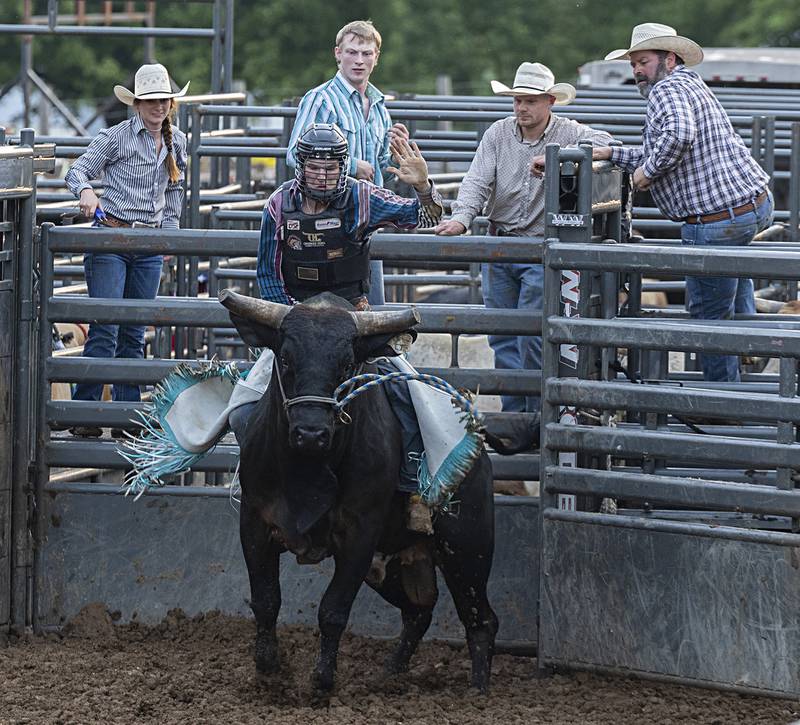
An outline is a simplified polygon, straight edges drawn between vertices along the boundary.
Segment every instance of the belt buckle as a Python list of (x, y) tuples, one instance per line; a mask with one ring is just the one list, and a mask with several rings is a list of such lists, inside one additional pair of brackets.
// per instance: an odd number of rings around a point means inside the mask
[(156, 228), (156, 223), (148, 223), (137, 221), (133, 221), (130, 228), (150, 228), (148, 229)]

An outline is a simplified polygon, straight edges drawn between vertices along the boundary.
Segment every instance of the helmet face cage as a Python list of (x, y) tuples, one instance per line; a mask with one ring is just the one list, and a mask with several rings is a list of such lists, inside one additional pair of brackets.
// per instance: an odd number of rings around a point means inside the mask
[[(322, 201), (330, 201), (342, 195), (346, 188), (346, 181), (349, 168), (349, 157), (347, 141), (341, 130), (335, 124), (313, 124), (302, 133), (297, 144), (295, 177), (299, 188), (308, 197)], [(316, 188), (309, 184), (306, 174), (306, 164), (311, 158), (325, 161), (334, 160), (338, 162), (338, 169), (326, 172), (323, 178), (319, 173), (314, 173)], [(336, 184), (330, 184), (328, 180), (336, 175)]]

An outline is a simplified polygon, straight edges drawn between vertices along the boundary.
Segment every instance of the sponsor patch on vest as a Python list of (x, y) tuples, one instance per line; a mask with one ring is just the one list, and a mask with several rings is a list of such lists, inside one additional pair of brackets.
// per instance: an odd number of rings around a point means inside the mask
[(319, 281), (319, 271), (314, 268), (300, 267), (299, 265), (296, 269), (297, 278), (301, 280), (314, 281)]
[(295, 235), (290, 235), (287, 240), (287, 246), (296, 251), (301, 251), (303, 247), (303, 243), (299, 237)]
[(303, 231), (302, 236), (304, 237), (303, 244), (304, 247), (321, 247), (325, 246), (324, 235), (320, 233), (311, 233)]
[(336, 249), (327, 249), (327, 259), (331, 259), (342, 258), (344, 255), (344, 248), (338, 248)]
[(315, 224), (315, 228), (318, 230), (330, 229), (337, 228), (341, 227), (341, 220), (338, 218), (328, 218), (326, 219), (322, 219), (316, 220)]
[(300, 230), (300, 220), (294, 219), (287, 219), (287, 230)]

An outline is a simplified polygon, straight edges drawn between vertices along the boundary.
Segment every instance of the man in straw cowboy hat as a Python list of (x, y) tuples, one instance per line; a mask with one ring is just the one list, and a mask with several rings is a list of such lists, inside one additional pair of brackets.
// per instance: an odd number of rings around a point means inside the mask
[[(125, 227), (140, 226), (178, 229), (183, 200), (182, 180), (186, 167), (186, 136), (170, 123), (176, 108), (176, 99), (186, 93), (189, 82), (179, 91), (174, 91), (166, 68), (158, 63), (141, 66), (135, 76), (134, 91), (118, 85), (113, 89), (118, 100), (136, 109), (133, 117), (110, 128), (102, 130), (68, 172), (65, 180), (71, 192), (79, 198), (80, 211), (97, 226)], [(124, 253), (86, 253), (84, 257), (85, 276), (90, 297), (152, 299), (157, 295), (161, 277), (162, 256)], [(142, 358), (144, 351), (144, 327), (91, 323), (84, 351), (85, 357), (119, 357)], [(78, 383), (73, 394), (74, 400), (100, 400), (103, 385), (99, 383)], [(113, 388), (113, 400), (139, 402), (140, 392), (137, 385), (119, 384)], [(88, 437), (99, 437), (103, 430), (94, 426), (78, 426), (71, 429), (73, 434)], [(91, 180), (102, 178), (104, 191), (101, 202), (93, 190)], [(120, 431), (113, 430), (112, 434), (121, 435)]]
[[(735, 132), (724, 109), (697, 73), (688, 68), (702, 62), (704, 52), (694, 41), (678, 35), (673, 27), (656, 23), (644, 23), (633, 28), (630, 47), (608, 53), (606, 60), (626, 59), (630, 61), (636, 83), (642, 96), (648, 100), (642, 148), (617, 147), (594, 149), (594, 158), (609, 160), (633, 173), (633, 182), (637, 189), (649, 189), (660, 210), (671, 219), (684, 222), (681, 233), (683, 244), (698, 246), (745, 245), (750, 243), (754, 235), (771, 224), (774, 206), (768, 186), (769, 177), (753, 159), (740, 136)], [(735, 312), (755, 313), (752, 280), (716, 277), (686, 277), (687, 303), (691, 317), (701, 319), (730, 319)], [(701, 360), (704, 378), (711, 381), (736, 381), (740, 379), (737, 356), (703, 354)]]
[[(566, 105), (574, 100), (577, 91), (568, 83), (556, 83), (552, 71), (541, 63), (523, 62), (517, 70), (512, 87), (493, 80), (490, 85), (495, 94), (513, 97), (514, 115), (496, 122), (483, 135), (474, 159), (461, 185), (451, 218), (436, 227), (436, 234), (453, 235), (465, 233), (475, 217), (485, 210), (490, 222), (490, 234), (502, 236), (542, 236), (544, 232), (544, 184), (537, 168), (547, 143), (569, 146), (588, 140), (595, 145), (607, 145), (612, 139), (608, 133), (590, 128), (551, 111), (553, 105)], [(543, 271), (541, 264), (501, 263), (484, 263), (482, 271), (482, 289), (485, 305), (492, 308), (542, 309)], [(489, 342), (495, 354), (495, 367), (502, 369), (541, 369), (541, 337), (490, 335)], [(502, 396), (503, 411), (539, 412), (540, 395), (526, 397)]]

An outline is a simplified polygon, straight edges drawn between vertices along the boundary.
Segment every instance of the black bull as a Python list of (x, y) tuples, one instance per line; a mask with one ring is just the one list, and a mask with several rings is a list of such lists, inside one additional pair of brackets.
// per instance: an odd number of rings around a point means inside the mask
[[(406, 529), (404, 496), (396, 492), (402, 453), (400, 429), (382, 385), (355, 398), (346, 408), (352, 422), (342, 423), (330, 401), (334, 389), (368, 358), (394, 353), (388, 341), (420, 321), (415, 310), (357, 313), (343, 300), (328, 293), (293, 307), (251, 299), (224, 290), (219, 297), (246, 343), (271, 349), (275, 353), (272, 381), (251, 415), (241, 442), (241, 497), (240, 536), (251, 585), (251, 604), (257, 624), (255, 659), (258, 671), (273, 672), (279, 669), (276, 623), (281, 603), (278, 556), (289, 549), (303, 563), (334, 556), (335, 572), (319, 606), (320, 655), (311, 678), (316, 690), (333, 688), (339, 643), (363, 580), (403, 613), (401, 638), (387, 665), (388, 672), (403, 672), (429, 626), (437, 596), (435, 565), (441, 570), (465, 630), (471, 658), (471, 684), (484, 692), (488, 689), (497, 619), (487, 600), (487, 584), (493, 555), (494, 525), (491, 463), (484, 451), (458, 490), (458, 512), (435, 517), (433, 537), (412, 532)], [(385, 569), (372, 565), (375, 555), (384, 555)]]

